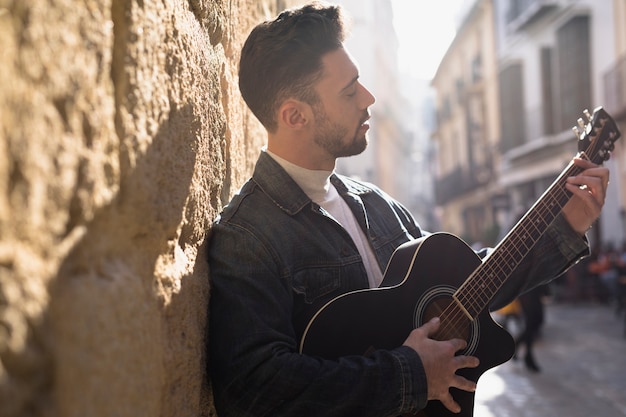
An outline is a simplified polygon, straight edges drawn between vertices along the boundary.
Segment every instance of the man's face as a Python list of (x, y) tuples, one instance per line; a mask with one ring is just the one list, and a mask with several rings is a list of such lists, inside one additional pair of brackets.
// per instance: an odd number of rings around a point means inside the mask
[(323, 66), (323, 74), (315, 89), (320, 100), (312, 105), (315, 119), (315, 129), (314, 142), (334, 158), (356, 155), (364, 151), (367, 146), (366, 132), (370, 129), (367, 121), (370, 117), (368, 109), (375, 101), (374, 97), (358, 80), (358, 69), (350, 56), (342, 47), (327, 54), (322, 58)]

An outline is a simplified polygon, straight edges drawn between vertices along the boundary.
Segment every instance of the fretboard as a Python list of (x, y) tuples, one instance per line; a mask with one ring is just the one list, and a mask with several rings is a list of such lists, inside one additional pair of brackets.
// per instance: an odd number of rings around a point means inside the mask
[(454, 296), (470, 316), (474, 318), (487, 307), (497, 292), (539, 240), (544, 233), (560, 212), (572, 195), (564, 186), (568, 177), (577, 175), (583, 170), (571, 162), (547, 190), (490, 254), (454, 294)]

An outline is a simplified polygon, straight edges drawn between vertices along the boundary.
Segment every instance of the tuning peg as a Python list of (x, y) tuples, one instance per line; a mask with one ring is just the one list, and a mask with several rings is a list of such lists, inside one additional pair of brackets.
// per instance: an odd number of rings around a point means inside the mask
[(610, 151), (612, 146), (614, 146), (612, 142), (610, 141), (604, 141), (602, 145), (602, 148)]
[(592, 120), (592, 116), (588, 110), (589, 109), (585, 109), (583, 112), (583, 113), (589, 122), (590, 121)]
[(578, 118), (577, 122), (580, 127), (580, 128), (584, 130), (585, 126), (585, 124), (582, 118)]

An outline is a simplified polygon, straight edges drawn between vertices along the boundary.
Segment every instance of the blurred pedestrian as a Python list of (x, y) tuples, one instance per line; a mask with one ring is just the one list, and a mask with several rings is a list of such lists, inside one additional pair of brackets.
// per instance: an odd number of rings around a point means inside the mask
[(519, 300), (516, 298), (515, 300), (495, 312), (499, 324), (510, 333), (513, 333), (515, 327), (516, 329), (522, 320), (521, 306)]
[[(540, 372), (540, 369), (535, 358), (533, 350), (534, 345), (540, 334), (540, 331), (544, 321), (544, 308), (543, 299), (548, 293), (546, 285), (542, 285), (531, 290), (519, 296), (518, 298), (520, 305), (524, 324), (523, 329), (516, 339), (516, 347), (519, 351), (520, 347), (524, 347), (524, 362), (527, 369), (533, 372)], [(518, 356), (516, 351), (516, 357)]]
[(607, 285), (609, 285), (614, 273), (610, 252), (605, 248), (600, 249), (595, 248), (590, 255), (586, 274), (584, 278), (583, 289), (584, 295), (589, 301), (600, 302), (604, 302), (608, 301), (609, 292)]

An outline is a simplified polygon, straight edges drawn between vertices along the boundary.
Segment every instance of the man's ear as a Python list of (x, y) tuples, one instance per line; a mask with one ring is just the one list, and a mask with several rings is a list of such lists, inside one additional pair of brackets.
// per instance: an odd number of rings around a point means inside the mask
[(310, 123), (311, 115), (311, 111), (309, 105), (301, 101), (293, 99), (288, 99), (280, 106), (278, 114), (279, 122), (280, 123), (291, 129), (301, 129), (305, 127)]

